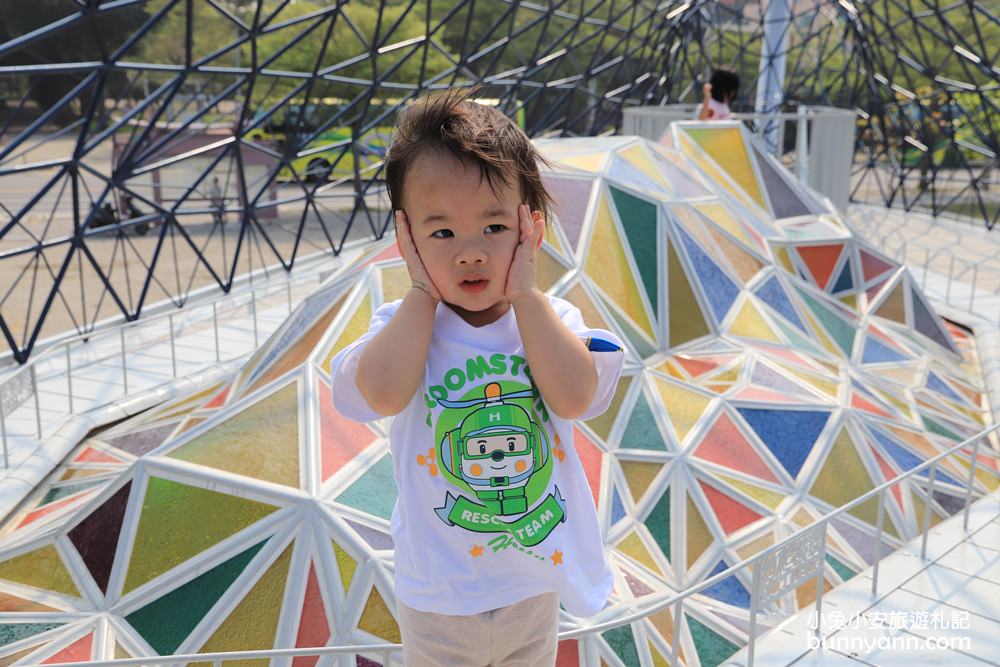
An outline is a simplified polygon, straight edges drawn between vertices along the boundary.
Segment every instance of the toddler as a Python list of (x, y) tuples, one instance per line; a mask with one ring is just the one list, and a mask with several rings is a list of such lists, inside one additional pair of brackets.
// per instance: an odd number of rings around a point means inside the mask
[(730, 70), (718, 69), (713, 72), (709, 82), (703, 86), (703, 101), (698, 114), (698, 120), (730, 120), (732, 116), (729, 105), (738, 93), (740, 82), (739, 76)]
[(498, 110), (475, 103), (465, 94), (453, 92), (414, 103), (400, 114), (386, 164), (386, 182), (396, 221), (396, 241), (413, 284), (404, 299), (382, 305), (373, 315), (368, 332), (338, 354), (331, 363), (334, 407), (351, 419), (363, 422), (393, 415), (389, 438), (398, 497), (390, 523), (395, 545), (395, 591), (406, 666), (554, 665), (560, 601), (573, 615), (588, 616), (604, 608), (612, 583), (591, 491), (573, 444), (573, 419), (588, 419), (603, 413), (613, 396), (623, 361), (621, 341), (610, 332), (587, 328), (578, 309), (562, 299), (545, 295), (536, 287), (536, 254), (542, 242), (549, 199), (538, 170), (539, 156), (525, 134)]

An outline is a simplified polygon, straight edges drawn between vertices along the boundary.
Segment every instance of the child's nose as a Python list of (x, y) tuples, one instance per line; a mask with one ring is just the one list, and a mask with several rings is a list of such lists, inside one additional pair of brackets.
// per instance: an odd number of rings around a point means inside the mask
[(482, 264), (486, 262), (488, 256), (481, 244), (474, 241), (465, 244), (459, 251), (456, 256), (456, 261), (459, 265)]

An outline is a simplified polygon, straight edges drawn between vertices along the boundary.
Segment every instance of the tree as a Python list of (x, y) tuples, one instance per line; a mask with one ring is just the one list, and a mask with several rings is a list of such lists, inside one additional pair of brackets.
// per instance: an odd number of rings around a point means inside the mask
[[(57, 30), (42, 33), (25, 43), (0, 54), (0, 65), (35, 65), (97, 61), (104, 61), (140, 26), (147, 16), (142, 7), (130, 6), (101, 11), (89, 5), (84, 7), (64, 0), (32, 0), (30, 11), (25, 11), (22, 3), (0, 2), (0, 45), (38, 29), (74, 15), (76, 19)], [(60, 73), (29, 73), (22, 92), (28, 92), (41, 109), (49, 109), (84, 79), (86, 72), (64, 72)], [(93, 87), (60, 111), (58, 120), (66, 122), (82, 114), (89, 102), (93, 92)], [(109, 75), (109, 83), (113, 85), (120, 76)]]

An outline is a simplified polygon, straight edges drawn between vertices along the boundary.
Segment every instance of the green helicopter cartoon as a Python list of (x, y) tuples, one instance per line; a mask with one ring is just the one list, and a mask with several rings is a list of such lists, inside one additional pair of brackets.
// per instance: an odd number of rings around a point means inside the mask
[(484, 390), (484, 398), (461, 401), (438, 400), (445, 408), (464, 408), (479, 405), (477, 409), (466, 416), (456, 428), (444, 434), (441, 444), (441, 463), (454, 475), (469, 485), (486, 511), (499, 516), (522, 514), (528, 510), (528, 500), (525, 494), (525, 487), (533, 474), (545, 465), (548, 455), (548, 448), (543, 440), (544, 435), (525, 409), (507, 400), (532, 397), (532, 390), (520, 391), (503, 395), (499, 383), (489, 383)]

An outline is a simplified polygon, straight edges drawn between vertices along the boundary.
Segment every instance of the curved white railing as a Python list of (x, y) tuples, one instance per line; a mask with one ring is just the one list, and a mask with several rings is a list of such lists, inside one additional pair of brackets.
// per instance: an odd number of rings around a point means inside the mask
[[(64, 419), (77, 415), (73, 383), (80, 366), (110, 361), (121, 368), (122, 397), (129, 396), (129, 375), (142, 369), (129, 364), (129, 352), (154, 343), (169, 341), (172, 378), (176, 378), (178, 358), (175, 340), (182, 331), (192, 332), (191, 326), (204, 327), (193, 323), (209, 321), (213, 332), (216, 363), (233, 360), (253, 350), (241, 350), (236, 354), (219, 345), (219, 319), (227, 316), (250, 317), (254, 333), (254, 349), (259, 346), (258, 313), (260, 302), (273, 301), (275, 296), (287, 298), (289, 314), (292, 308), (292, 281), (282, 285), (251, 289), (248, 293), (232, 297), (221, 309), (217, 301), (145, 318), (107, 331), (78, 335), (55, 344), (32, 358), (0, 382), (0, 441), (2, 445), (3, 467), (9, 467), (8, 439), (11, 435), (7, 423), (13, 413), (30, 402), (29, 408), (34, 414), (34, 433), (19, 433), (37, 438), (37, 447), (41, 447), (45, 437), (55, 431)], [(42, 401), (39, 390), (40, 368), (44, 363), (53, 367), (48, 377), (61, 376), (65, 377), (68, 408), (57, 416), (43, 415)], [(92, 352), (92, 357), (74, 367), (72, 356), (74, 349), (85, 349)]]
[[(322, 267), (328, 253), (320, 253), (315, 265), (295, 274), (280, 273), (281, 278), (255, 285), (251, 278), (243, 289), (157, 314), (146, 316), (136, 321), (68, 337), (52, 343), (34, 355), (23, 365), (4, 376), (0, 367), (0, 468), (10, 468), (9, 440), (16, 436), (33, 438), (33, 452), (42, 447), (44, 439), (59, 429), (66, 420), (100, 405), (90, 404), (80, 411), (74, 385), (82, 367), (103, 363), (120, 367), (121, 394), (107, 397), (106, 403), (125, 398), (136, 385), (135, 374), (143, 372), (142, 364), (128, 361), (130, 352), (165, 342), (169, 344), (169, 359), (172, 371), (168, 383), (178, 378), (178, 363), (185, 363), (174, 342), (181, 336), (211, 330), (216, 363), (223, 364), (240, 358), (256, 350), (271, 332), (261, 330), (258, 312), (262, 309), (284, 308), (289, 316), (298, 301), (312, 293), (340, 264)], [(220, 343), (220, 330), (232, 321), (248, 321), (253, 333), (253, 347), (235, 347)], [(43, 405), (38, 383), (58, 378), (66, 383), (62, 393), (67, 400), (67, 409), (53, 413), (51, 404)], [(15, 433), (9, 424), (13, 414), (27, 408), (27, 415), (19, 414), (20, 421), (30, 420), (30, 426)], [(211, 297), (214, 289), (205, 293)]]
[[(671, 664), (677, 664), (680, 628), (684, 605), (687, 599), (744, 570), (750, 570), (752, 583), (747, 667), (753, 665), (758, 610), (770, 606), (781, 597), (813, 578), (817, 580), (815, 607), (818, 618), (822, 611), (823, 586), (822, 581), (826, 558), (826, 530), (831, 521), (872, 499), (878, 502), (871, 594), (877, 595), (882, 542), (885, 496), (897, 485), (928, 471), (922, 527), (921, 559), (926, 559), (926, 549), (932, 511), (930, 505), (939, 462), (972, 446), (969, 474), (964, 486), (964, 529), (968, 531), (968, 519), (982, 442), (1000, 431), (998, 423), (969, 438), (829, 513), (810, 525), (755, 555), (683, 591), (669, 591), (645, 596), (631, 604), (637, 611), (608, 620), (561, 632), (558, 639), (565, 640), (603, 632), (638, 621), (667, 608), (672, 608), (673, 628)], [(211, 662), (214, 667), (220, 667), (226, 662), (238, 660), (328, 656), (378, 656), (385, 666), (395, 656), (401, 656), (401, 644), (375, 644), (325, 647), (158, 656), (100, 661), (62, 663), (61, 667), (127, 667)], [(984, 467), (994, 477), (1000, 477), (997, 471)], [(815, 634), (819, 635), (821, 623), (816, 623)], [(995, 444), (991, 457), (998, 458)]]

